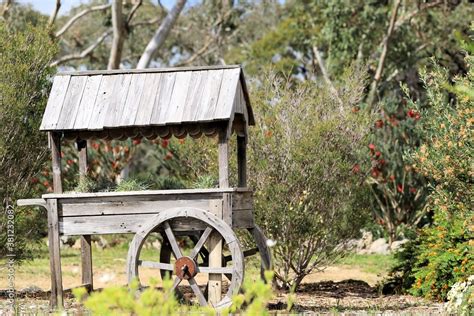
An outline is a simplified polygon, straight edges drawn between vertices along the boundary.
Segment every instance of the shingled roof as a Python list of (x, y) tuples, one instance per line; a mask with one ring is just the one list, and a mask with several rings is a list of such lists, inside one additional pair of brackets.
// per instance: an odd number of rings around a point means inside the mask
[(236, 113), (242, 114), (248, 125), (254, 125), (254, 119), (241, 66), (219, 66), (217, 67), (201, 67), (131, 70), (64, 72), (55, 76), (52, 88), (40, 129), (46, 131), (98, 131), (116, 128), (161, 126), (188, 123), (207, 123), (217, 121), (231, 121)]

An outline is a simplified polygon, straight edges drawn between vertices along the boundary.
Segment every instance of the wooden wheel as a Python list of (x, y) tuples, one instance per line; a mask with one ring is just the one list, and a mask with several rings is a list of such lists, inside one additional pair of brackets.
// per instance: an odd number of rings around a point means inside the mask
[[(227, 289), (221, 296), (221, 300), (212, 307), (219, 309), (230, 305), (232, 295), (238, 292), (242, 283), (244, 273), (243, 260), (243, 255), (238, 239), (232, 230), (225, 222), (209, 212), (199, 209), (182, 207), (164, 211), (153, 217), (147, 225), (140, 231), (136, 233), (130, 245), (127, 263), (128, 283), (137, 278), (140, 282), (139, 267), (155, 268), (159, 270), (160, 274), (169, 273), (174, 277), (173, 290), (177, 289), (183, 283), (187, 282), (200, 305), (207, 306), (207, 301), (203, 291), (196, 282), (196, 278), (199, 274), (230, 275), (232, 280)], [(219, 234), (232, 258), (232, 266), (210, 267), (198, 263), (197, 257), (211, 233)], [(147, 238), (153, 232), (160, 232), (165, 236), (162, 248), (164, 252), (160, 254), (160, 259), (156, 261), (140, 260), (141, 249)], [(175, 238), (177, 234), (191, 236), (196, 235), (196, 231), (183, 232), (179, 230), (179, 224), (187, 221), (198, 222), (199, 226), (205, 227), (192, 250), (187, 255)], [(170, 263), (170, 256), (165, 251), (170, 248), (175, 260), (174, 264)]]

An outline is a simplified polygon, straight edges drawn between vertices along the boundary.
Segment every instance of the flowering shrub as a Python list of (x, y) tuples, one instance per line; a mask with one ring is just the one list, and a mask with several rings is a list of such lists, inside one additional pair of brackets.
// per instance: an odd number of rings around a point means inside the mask
[(371, 167), (367, 181), (373, 193), (376, 203), (373, 209), (376, 221), (386, 229), (390, 245), (397, 237), (399, 228), (402, 224), (413, 228), (424, 214), (420, 210), (425, 201), (426, 191), (424, 177), (417, 172), (411, 165), (410, 161), (405, 155), (408, 150), (415, 148), (419, 145), (419, 135), (416, 127), (422, 117), (416, 106), (412, 101), (404, 99), (401, 103), (387, 102), (383, 104), (380, 116), (375, 122), (373, 130), (373, 143), (368, 144)]
[(444, 300), (451, 286), (458, 282), (464, 281), (474, 273), (474, 218), (472, 199), (474, 192), (472, 184), (473, 176), (473, 132), (472, 125), (474, 121), (474, 58), (468, 54), (466, 61), (469, 67), (469, 72), (466, 76), (455, 78), (454, 88), (447, 84), (447, 70), (436, 66), (431, 72), (424, 71), (421, 75), (426, 87), (430, 106), (423, 115), (427, 118), (421, 127), (423, 136), (423, 144), (413, 155), (415, 169), (431, 181), (431, 190), (426, 207), (433, 216), (433, 224), (422, 229), (416, 254), (416, 263), (412, 273), (416, 280), (411, 292), (431, 299)]
[(453, 285), (447, 296), (448, 301), (445, 305), (446, 312), (449, 314), (456, 314), (462, 316), (468, 316), (474, 309), (474, 275), (471, 275), (466, 282), (459, 282)]

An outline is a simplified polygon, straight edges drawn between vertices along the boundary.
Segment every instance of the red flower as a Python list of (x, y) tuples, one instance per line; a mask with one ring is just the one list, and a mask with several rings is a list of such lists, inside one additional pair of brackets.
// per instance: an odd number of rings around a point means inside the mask
[(359, 164), (355, 164), (352, 169), (352, 171), (355, 175), (356, 174), (360, 172), (360, 166)]
[(46, 179), (44, 182), (43, 180), (43, 185), (47, 187), (49, 186), (49, 183)]
[(68, 165), (70, 165), (74, 164), (74, 161), (70, 159), (68, 159), (67, 162)]
[(384, 159), (380, 159), (378, 162), (378, 163), (381, 168), (384, 164), (385, 166), (385, 160)]
[(421, 117), (422, 116), (418, 113), (416, 113), (415, 117), (415, 121), (418, 121)]
[(417, 189), (412, 187), (410, 187), (409, 190), (409, 192), (414, 194), (415, 193), (417, 192)]
[(376, 150), (375, 149), (375, 145), (371, 143), (371, 144), (368, 145), (369, 149), (372, 151)]
[(372, 177), (377, 178), (380, 174), (380, 170), (379, 172), (378, 168), (374, 168), (376, 167), (372, 168)]
[(173, 158), (173, 156), (174, 156), (172, 152), (168, 151), (164, 158), (165, 160), (169, 160)]
[(394, 175), (390, 175), (389, 179), (392, 181), (395, 181), (395, 176)]
[(402, 184), (397, 184), (397, 191), (401, 193), (403, 193), (404, 189)]
[(167, 148), (169, 144), (169, 140), (167, 139), (162, 139), (161, 141), (161, 145), (163, 148)]
[(376, 151), (375, 154), (375, 155), (378, 159), (381, 155), (381, 152), (380, 151)]
[(407, 113), (408, 117), (413, 118), (415, 118), (416, 114), (417, 114), (416, 111), (415, 111), (412, 109), (410, 109)]
[(132, 143), (134, 144), (132, 145), (137, 145), (141, 143), (141, 139), (134, 139)]
[(355, 113), (357, 113), (360, 109), (360, 107), (359, 106), (355, 106), (352, 108), (352, 112)]
[(31, 179), (31, 183), (35, 184), (39, 182), (39, 179), (35, 177), (34, 177), (32, 178)]
[(381, 128), (385, 125), (384, 124), (383, 120), (380, 119), (375, 122), (375, 127), (377, 128)]
[(269, 130), (265, 132), (265, 137), (270, 138), (272, 135), (273, 134), (271, 130), (270, 132)]
[(95, 142), (94, 143), (93, 141), (92, 146), (95, 150), (98, 150), (100, 148), (100, 144), (99, 144)]

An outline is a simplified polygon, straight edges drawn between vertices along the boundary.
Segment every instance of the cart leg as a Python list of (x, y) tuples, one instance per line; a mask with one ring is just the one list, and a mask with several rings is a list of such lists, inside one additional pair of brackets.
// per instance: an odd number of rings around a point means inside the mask
[[(210, 254), (209, 255), (209, 267), (222, 267), (222, 238), (218, 233), (214, 232), (209, 237), (208, 245)], [(222, 274), (209, 274), (208, 291), (208, 302), (213, 306), (220, 302), (222, 298)]]
[(57, 200), (53, 199), (48, 202), (48, 230), (49, 250), (50, 258), (51, 280), (51, 292), (50, 305), (51, 309), (64, 308), (63, 301), (62, 272), (61, 274), (60, 244), (59, 235), (58, 211)]
[(81, 255), (82, 277), (82, 284), (86, 287), (89, 292), (93, 290), (93, 275), (92, 260), (91, 235), (82, 235), (81, 238)]

